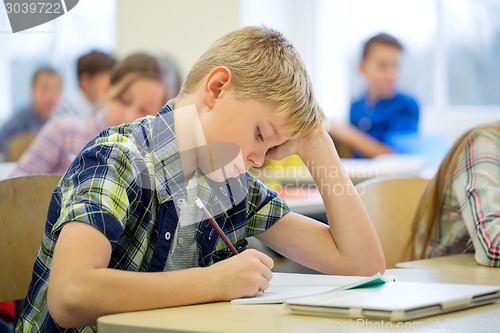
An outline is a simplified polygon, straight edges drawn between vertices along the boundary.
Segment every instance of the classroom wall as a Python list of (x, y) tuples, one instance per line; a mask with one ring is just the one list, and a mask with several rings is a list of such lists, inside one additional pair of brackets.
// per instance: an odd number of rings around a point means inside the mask
[[(211, 43), (226, 33), (245, 25), (259, 25), (263, 24), (279, 29), (292, 41), (303, 57), (310, 73), (318, 98), (332, 119), (343, 122), (347, 119), (349, 97), (347, 90), (331, 89), (337, 82), (349, 79), (342, 53), (336, 48), (323, 48), (321, 45), (314, 47), (314, 38), (324, 33), (342, 37), (342, 32), (335, 23), (338, 19), (339, 12), (335, 2), (328, 0), (317, 0), (314, 4), (300, 0), (274, 0), (270, 3), (264, 0), (142, 0), (117, 0), (117, 33), (116, 52), (117, 56), (125, 56), (131, 52), (143, 50), (163, 53), (171, 56), (180, 67), (181, 75), (185, 77), (192, 65)], [(498, 107), (479, 107), (457, 108), (453, 110), (437, 110), (431, 107), (423, 106), (420, 128), (423, 133), (442, 133), (451, 143), (463, 132), (474, 125), (499, 120)], [(325, 9), (325, 4), (329, 4), (330, 10), (318, 12), (318, 8)], [(328, 64), (327, 68), (317, 68), (317, 63)], [(315, 11), (317, 22), (311, 22), (310, 18)], [(337, 45), (343, 45), (344, 40), (338, 40)], [(326, 58), (330, 61), (319, 61)]]
[[(140, 0), (117, 0), (117, 35), (116, 54), (121, 57), (136, 51), (149, 51), (161, 53), (171, 56), (180, 67), (181, 75), (185, 77), (192, 65), (211, 43), (223, 35), (238, 28), (240, 24), (240, 2), (235, 0), (212, 0), (208, 1), (200, 0)], [(146, 22), (147, 26), (140, 23)]]

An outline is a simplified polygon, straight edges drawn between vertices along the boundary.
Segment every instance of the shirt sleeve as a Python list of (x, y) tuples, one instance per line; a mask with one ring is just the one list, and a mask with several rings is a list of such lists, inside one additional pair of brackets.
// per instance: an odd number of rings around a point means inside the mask
[(65, 134), (64, 127), (60, 123), (61, 120), (53, 119), (47, 122), (42, 128), (28, 148), (21, 157), (16, 168), (13, 172), (12, 176), (17, 176), (37, 174), (55, 173), (59, 166), (64, 155)]
[(138, 174), (131, 157), (131, 151), (120, 145), (107, 143), (98, 145), (94, 143), (82, 151), (72, 164), (61, 182), (61, 211), (58, 220), (52, 229), (52, 233), (57, 233), (65, 223), (74, 221), (87, 223), (99, 229), (110, 241), (114, 247), (123, 232), (135, 205), (140, 203), (141, 189), (138, 180)]
[(290, 211), (290, 209), (283, 199), (275, 192), (266, 187), (265, 185), (249, 173), (247, 173), (249, 181), (249, 189), (247, 210), (247, 214), (246, 237), (252, 237), (268, 229), (275, 223)]
[(463, 220), (471, 237), (475, 252), (475, 260), (482, 265), (496, 267), (500, 266), (500, 134), (496, 130), (481, 132), (470, 138), (460, 156), (454, 178), (452, 188), (458, 200)]

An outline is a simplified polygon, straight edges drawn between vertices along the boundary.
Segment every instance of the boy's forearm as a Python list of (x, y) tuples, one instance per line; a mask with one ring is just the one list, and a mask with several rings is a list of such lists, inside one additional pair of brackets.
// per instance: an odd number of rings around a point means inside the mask
[(304, 149), (299, 149), (298, 154), (307, 166), (323, 198), (333, 240), (339, 251), (346, 260), (346, 265), (358, 266), (363, 265), (366, 270), (381, 271), (385, 270), (385, 262), (381, 246), (370, 219), (352, 183), (344, 171), (332, 141), (326, 131), (321, 131), (309, 141)]
[(333, 122), (332, 121), (329, 133), (336, 142), (338, 140), (342, 143), (346, 144), (350, 147), (358, 151), (366, 157), (371, 158), (380, 155), (393, 153), (391, 149), (383, 143), (367, 135), (356, 128), (350, 125), (345, 126), (341, 126)]
[(65, 289), (65, 295), (57, 295), (66, 299), (58, 301), (65, 305), (63, 312), (55, 316), (56, 322), (63, 327), (78, 327), (94, 325), (98, 317), (108, 314), (202, 303), (218, 300), (218, 293), (209, 268), (195, 268), (170, 272), (163, 272), (153, 273), (124, 271), (106, 268), (102, 268), (89, 271), (72, 283), (71, 287)]

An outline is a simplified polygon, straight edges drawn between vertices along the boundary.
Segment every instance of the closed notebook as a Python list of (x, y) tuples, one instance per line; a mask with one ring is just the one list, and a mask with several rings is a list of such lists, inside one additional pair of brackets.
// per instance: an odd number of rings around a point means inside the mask
[(357, 319), (357, 318), (376, 319), (388, 321), (405, 321), (469, 308), (492, 303), (500, 299), (500, 287), (494, 286), (436, 283), (417, 283), (396, 282), (388, 284), (375, 286), (371, 288), (345, 290), (334, 292), (329, 292), (318, 295), (287, 300), (285, 305), (291, 313)]
[(374, 285), (382, 284), (396, 280), (396, 276), (390, 275), (382, 275), (378, 273), (370, 277), (309, 274), (283, 273), (274, 273), (268, 289), (264, 292), (259, 292), (255, 297), (247, 298), (240, 298), (232, 300), (230, 304), (263, 304), (282, 303), (290, 299), (318, 294), (338, 290), (366, 287)]

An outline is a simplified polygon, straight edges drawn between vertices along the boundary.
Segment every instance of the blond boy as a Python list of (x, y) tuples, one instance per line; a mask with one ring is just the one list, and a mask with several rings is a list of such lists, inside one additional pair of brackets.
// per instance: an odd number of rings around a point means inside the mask
[[(212, 45), (192, 68), (178, 98), (166, 104), (156, 117), (150, 117), (107, 130), (86, 146), (70, 167), (56, 189), (49, 210), (45, 235), (37, 258), (28, 297), (18, 330), (27, 332), (36, 328), (50, 332), (66, 327), (69, 331), (95, 331), (96, 318), (106, 314), (227, 300), (254, 295), (267, 288), (272, 277), (273, 259), (255, 250), (246, 250), (246, 238), (255, 236), (270, 247), (293, 260), (324, 273), (366, 275), (385, 270), (384, 256), (369, 217), (344, 172), (325, 172), (342, 170), (332, 141), (320, 125), (321, 118), (304, 65), (291, 44), (278, 33), (270, 29), (249, 27), (226, 35)], [(330, 189), (341, 183), (346, 188), (342, 194), (322, 191), (330, 225), (325, 225), (292, 212), (282, 199), (245, 171), (250, 167), (261, 165), (266, 158), (280, 158), (297, 153), (309, 168), (320, 188)], [(234, 256), (205, 220), (200, 220), (192, 200), (197, 197), (202, 200), (240, 254)], [(226, 145), (239, 147), (235, 156), (223, 156), (229, 149), (215, 150)]]

